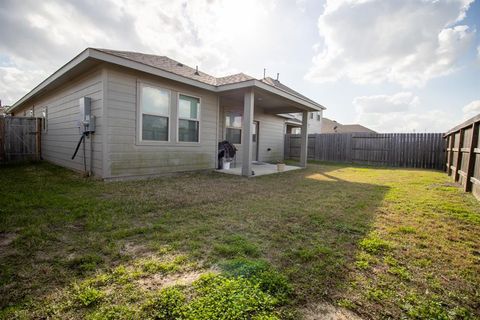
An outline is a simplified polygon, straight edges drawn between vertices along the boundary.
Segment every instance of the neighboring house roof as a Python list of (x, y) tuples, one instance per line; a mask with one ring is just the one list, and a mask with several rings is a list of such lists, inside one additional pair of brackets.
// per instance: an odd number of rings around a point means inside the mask
[[(323, 117), (322, 116), (321, 129), (321, 133), (376, 133), (375, 131), (368, 128), (362, 125), (358, 124), (351, 124), (345, 125), (333, 120)], [(286, 123), (294, 125), (300, 126), (302, 122), (301, 119), (302, 118), (301, 114), (282, 114), (278, 115), (286, 119)]]
[(135, 52), (111, 50), (105, 49), (87, 48), (40, 84), (14, 104), (8, 111), (11, 112), (24, 103), (38, 94), (48, 89), (53, 83), (57, 83), (68, 77), (69, 73), (79, 65), (88, 61), (97, 61), (106, 62), (149, 73), (169, 79), (181, 82), (215, 92), (221, 92), (231, 90), (251, 87), (255, 87), (283, 97), (308, 108), (307, 110), (320, 110), (325, 109), (323, 106), (275, 80), (269, 78), (258, 80), (252, 77), (242, 73), (217, 78), (202, 71), (187, 66), (182, 63), (164, 56), (160, 56)]
[(349, 125), (341, 125), (340, 130), (341, 133), (376, 133), (376, 131), (370, 129), (362, 125), (358, 124), (351, 124)]
[(321, 132), (324, 133), (376, 133), (376, 132), (366, 127), (359, 124), (351, 124), (345, 125), (333, 120), (323, 117), (322, 119), (321, 128)]

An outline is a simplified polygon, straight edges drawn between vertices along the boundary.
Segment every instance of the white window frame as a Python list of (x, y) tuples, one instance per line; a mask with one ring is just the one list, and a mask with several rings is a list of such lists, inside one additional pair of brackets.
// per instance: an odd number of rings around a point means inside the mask
[[(171, 90), (161, 86), (155, 84), (141, 81), (143, 82), (138, 82), (138, 86), (137, 112), (138, 122), (137, 139), (139, 144), (146, 145), (160, 145), (169, 144), (171, 140), (171, 130), (172, 125), (171, 121), (172, 115), (172, 94)], [(162, 90), (168, 92), (169, 101), (168, 106), (168, 115), (157, 113), (144, 113), (142, 107), (142, 88), (147, 87), (155, 89)], [(163, 117), (167, 117), (168, 121), (168, 126), (167, 135), (168, 139), (164, 141), (150, 140), (143, 140), (143, 114)]]
[[(201, 143), (201, 119), (202, 101), (201, 97), (186, 93), (182, 92), (177, 92), (177, 116), (176, 127), (177, 133), (176, 138), (176, 142), (182, 144), (188, 144), (197, 145)], [(198, 119), (186, 118), (180, 117), (180, 95), (181, 95), (193, 98), (199, 99), (199, 106), (197, 114)], [(180, 120), (198, 121), (198, 141), (180, 141), (179, 136), (179, 124)]]
[[(243, 143), (243, 130), (244, 130), (243, 126), (243, 122), (244, 118), (243, 114), (241, 114), (241, 112), (230, 111), (226, 111), (224, 114), (224, 125), (225, 131), (224, 138), (226, 141), (227, 135), (227, 129), (240, 129), (240, 143), (233, 143), (231, 144), (238, 145), (242, 145)], [(227, 125), (226, 116), (229, 115), (240, 116), (241, 118), (241, 124), (239, 127), (231, 126)]]

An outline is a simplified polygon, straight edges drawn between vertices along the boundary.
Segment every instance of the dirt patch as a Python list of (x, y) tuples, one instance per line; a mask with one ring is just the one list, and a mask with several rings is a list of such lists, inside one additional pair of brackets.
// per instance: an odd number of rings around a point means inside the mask
[(138, 283), (143, 289), (150, 290), (155, 290), (176, 285), (189, 285), (198, 279), (202, 275), (208, 272), (213, 272), (210, 270), (195, 270), (187, 272), (169, 275), (155, 274), (149, 277), (140, 279), (139, 278)]
[(352, 312), (343, 308), (337, 307), (331, 304), (322, 302), (320, 303), (309, 305), (300, 312), (303, 314), (304, 319), (309, 320), (361, 320), (363, 319)]
[(132, 257), (136, 258), (145, 257), (151, 254), (152, 250), (146, 246), (144, 245), (127, 242), (123, 245), (122, 254)]
[(0, 233), (0, 249), (1, 249), (8, 246), (9, 245), (16, 239), (18, 235), (15, 233)]

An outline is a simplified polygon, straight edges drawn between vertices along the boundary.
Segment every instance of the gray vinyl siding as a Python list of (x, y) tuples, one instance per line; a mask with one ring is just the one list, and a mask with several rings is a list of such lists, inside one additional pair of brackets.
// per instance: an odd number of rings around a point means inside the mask
[[(35, 117), (42, 117), (42, 111), (47, 107), (47, 131), (42, 133), (42, 139), (41, 154), (43, 159), (52, 163), (78, 171), (84, 171), (83, 147), (81, 147), (75, 159), (71, 159), (81, 135), (77, 126), (77, 121), (79, 114), (79, 99), (83, 97), (90, 97), (92, 100), (92, 108), (93, 114), (96, 118), (96, 131), (93, 137), (92, 143), (93, 147), (93, 164), (92, 169), (95, 176), (102, 177), (102, 167), (103, 145), (102, 141), (104, 128), (103, 123), (102, 111), (103, 101), (103, 88), (101, 70), (97, 68), (80, 76), (53, 90), (46, 95), (38, 98), (29, 105), (16, 112), (16, 115), (22, 116), (24, 111), (33, 109)], [(87, 171), (90, 167), (90, 140), (86, 140), (86, 151)]]
[[(266, 114), (261, 107), (256, 106), (254, 109), (254, 121), (258, 121), (259, 125), (258, 152), (258, 160), (266, 162), (274, 162), (279, 160), (283, 160), (284, 140), (284, 118), (270, 114)], [(243, 107), (238, 105), (236, 106), (221, 106), (221, 112), (219, 136), (219, 140), (225, 140), (225, 116), (227, 112), (237, 112), (243, 115)], [(238, 166), (242, 163), (242, 144), (235, 145), (238, 150), (236, 156), (235, 165)]]
[[(106, 112), (108, 127), (106, 138), (106, 153), (107, 157), (105, 174), (105, 178), (112, 178), (146, 176), (177, 172), (215, 168), (216, 158), (218, 107), (218, 99), (216, 95), (200, 89), (159, 78), (122, 68), (111, 67), (107, 69), (106, 84)], [(171, 91), (172, 109), (176, 109), (177, 93), (185, 94), (200, 97), (201, 101), (200, 114), (200, 144), (176, 142), (177, 119), (176, 112), (172, 110), (169, 122), (170, 142), (154, 145), (139, 141), (137, 123), (138, 108), (137, 101), (138, 84), (142, 82), (161, 87)]]

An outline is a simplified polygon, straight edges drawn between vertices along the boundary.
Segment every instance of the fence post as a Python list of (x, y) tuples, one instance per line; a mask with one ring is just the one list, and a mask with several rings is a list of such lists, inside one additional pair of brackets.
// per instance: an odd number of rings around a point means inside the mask
[(447, 149), (448, 150), (447, 169), (447, 175), (450, 176), (452, 175), (452, 169), (451, 167), (453, 163), (454, 148), (455, 134), (453, 133), (452, 132), (449, 136), (449, 145)]
[(459, 173), (461, 169), (461, 166), (462, 154), (461, 150), (463, 146), (464, 134), (464, 128), (462, 128), (461, 130), (460, 128), (459, 139), (459, 140), (456, 163), (454, 175), (454, 181), (458, 181), (459, 179)]
[(37, 118), (36, 121), (36, 130), (35, 134), (36, 138), (35, 144), (36, 142), (36, 156), (35, 156), (37, 161), (41, 160), (41, 143), (42, 125), (42, 121), (44, 121), (40, 118)]
[(0, 162), (5, 161), (6, 161), (5, 156), (5, 131), (6, 133), (5, 126), (5, 119), (4, 117), (0, 117)]
[(284, 152), (284, 158), (286, 159), (290, 159), (290, 140), (290, 134), (288, 133), (285, 134)]
[(472, 131), (468, 154), (466, 178), (465, 186), (464, 187), (464, 191), (467, 192), (471, 191), (472, 187), (472, 183), (470, 179), (473, 175), (476, 154), (475, 153), (475, 149), (478, 139), (478, 129), (479, 123), (475, 121), (472, 125)]

